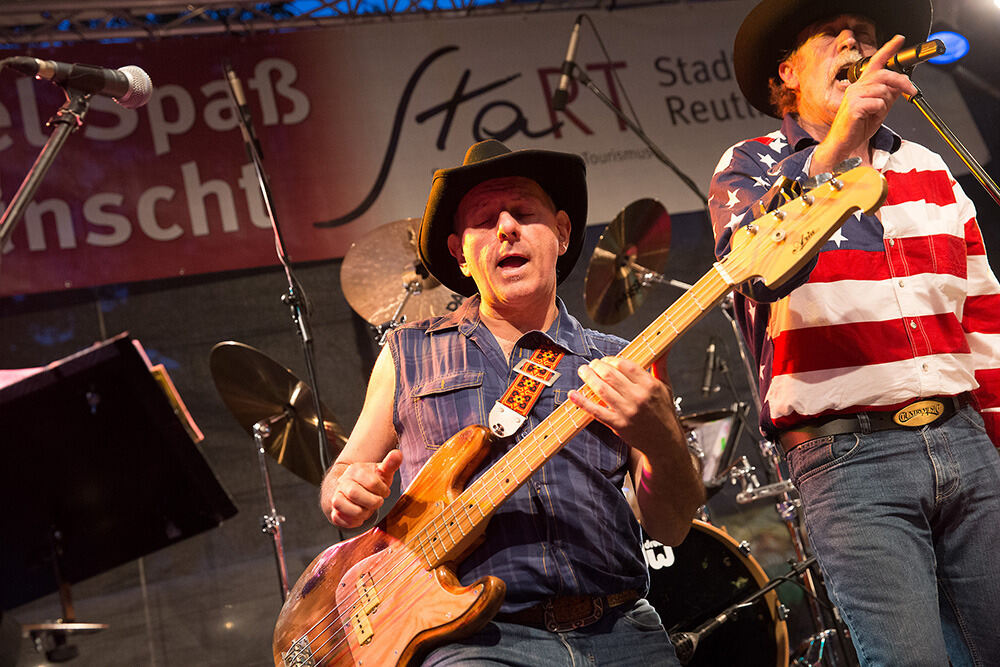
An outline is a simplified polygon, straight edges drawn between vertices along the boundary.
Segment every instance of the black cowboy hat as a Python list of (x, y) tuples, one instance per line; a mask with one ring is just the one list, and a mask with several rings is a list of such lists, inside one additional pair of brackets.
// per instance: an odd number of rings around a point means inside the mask
[(737, 34), (734, 44), (734, 61), (736, 77), (743, 94), (754, 107), (768, 115), (777, 117), (770, 101), (769, 80), (777, 75), (777, 66), (796, 46), (796, 38), (802, 30), (817, 21), (844, 14), (858, 14), (868, 18), (874, 22), (881, 39), (887, 40), (896, 34), (905, 35), (908, 45), (925, 41), (931, 25), (932, 9), (930, 0), (762, 0), (745, 18)]
[(465, 296), (473, 295), (478, 290), (473, 280), (463, 275), (456, 260), (448, 251), (447, 238), (454, 230), (456, 209), (464, 195), (475, 186), (490, 179), (519, 176), (533, 180), (548, 194), (557, 209), (567, 213), (572, 225), (568, 247), (557, 261), (557, 278), (560, 282), (569, 274), (582, 249), (587, 211), (586, 169), (582, 157), (573, 154), (541, 150), (524, 150), (512, 151), (501, 142), (491, 139), (474, 144), (467, 150), (462, 166), (436, 170), (418, 234), (417, 247), (420, 259), (433, 276), (449, 289)]

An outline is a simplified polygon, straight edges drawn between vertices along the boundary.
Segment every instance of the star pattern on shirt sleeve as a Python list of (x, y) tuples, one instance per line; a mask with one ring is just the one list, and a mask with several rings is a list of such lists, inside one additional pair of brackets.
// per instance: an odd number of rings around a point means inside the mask
[(839, 249), (842, 242), (847, 241), (847, 237), (842, 234), (843, 230), (840, 226), (830, 238), (829, 240), (836, 243)]
[(733, 214), (731, 216), (730, 221), (726, 224), (726, 228), (735, 231), (739, 226), (743, 219), (746, 215), (748, 211), (745, 212), (739, 215)]

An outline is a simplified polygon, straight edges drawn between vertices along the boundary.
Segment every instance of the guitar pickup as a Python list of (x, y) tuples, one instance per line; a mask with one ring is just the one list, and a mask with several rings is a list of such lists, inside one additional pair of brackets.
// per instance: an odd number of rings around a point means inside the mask
[(370, 621), (366, 612), (359, 608), (351, 617), (351, 625), (359, 645), (367, 644), (374, 637), (374, 632)]
[(366, 614), (371, 614), (378, 608), (380, 601), (372, 576), (368, 571), (360, 574), (356, 583), (357, 590), (360, 609)]

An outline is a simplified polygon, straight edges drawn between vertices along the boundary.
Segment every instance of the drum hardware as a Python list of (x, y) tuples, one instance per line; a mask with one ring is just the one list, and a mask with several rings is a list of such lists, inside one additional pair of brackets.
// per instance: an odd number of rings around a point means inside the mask
[(815, 667), (822, 664), (823, 659), (828, 640), (836, 635), (836, 630), (831, 629), (827, 629), (812, 635), (805, 639), (798, 647), (791, 663), (793, 665), (800, 665), (804, 667)]
[[(281, 526), (285, 519), (275, 507), (267, 461), (267, 454), (291, 472), (314, 486), (321, 484), (325, 469), (318, 452), (311, 444), (312, 437), (318, 430), (319, 421), (314, 408), (314, 397), (309, 387), (296, 378), (291, 372), (251, 346), (231, 340), (214, 345), (210, 357), (210, 367), (216, 387), (224, 402), (239, 422), (253, 437), (264, 489), (267, 512), (261, 519), (262, 532), (270, 534), (272, 538), (282, 598), (287, 595), (288, 587)], [(346, 437), (337, 422), (326, 417), (331, 413), (321, 405), (324, 416), (322, 431), (329, 459), (333, 460), (346, 442)]]
[(736, 499), (737, 503), (744, 504), (751, 503), (761, 499), (778, 496), (796, 490), (790, 480), (783, 480), (779, 482), (741, 491), (737, 494)]
[(587, 311), (593, 321), (605, 325), (616, 324), (635, 312), (645, 299), (647, 286), (661, 284), (689, 290), (691, 285), (664, 277), (662, 273), (669, 252), (671, 228), (669, 215), (661, 203), (653, 199), (645, 198), (631, 203), (622, 209), (601, 235), (590, 261), (585, 279), (584, 295)]
[(28, 624), (21, 626), (22, 636), (30, 638), (36, 652), (45, 654), (47, 660), (51, 662), (66, 662), (79, 656), (79, 649), (68, 642), (70, 636), (76, 634), (91, 634), (108, 628), (109, 624), (77, 622), (69, 582), (64, 578), (60, 564), (64, 553), (62, 532), (53, 525), (49, 534), (50, 540), (52, 565), (58, 587), (62, 616), (58, 621), (49, 623)]
[(405, 322), (425, 319), (456, 310), (464, 298), (444, 286), (430, 274), (419, 259), (416, 245), (420, 218), (408, 218), (378, 226), (353, 243), (345, 255), (341, 269), (341, 286), (345, 297), (352, 309), (371, 325), (379, 345), (384, 345), (388, 333)]

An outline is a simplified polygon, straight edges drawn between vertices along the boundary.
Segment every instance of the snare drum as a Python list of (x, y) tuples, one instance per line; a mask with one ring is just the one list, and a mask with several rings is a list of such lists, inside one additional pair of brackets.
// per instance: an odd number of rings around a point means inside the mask
[[(704, 522), (695, 520), (687, 537), (679, 547), (670, 548), (652, 540), (645, 541), (644, 550), (651, 581), (648, 600), (658, 612), (668, 633), (691, 632), (704, 622), (757, 591), (768, 583), (768, 577), (751, 555), (741, 552), (739, 544), (723, 531)], [(700, 640), (688, 665), (698, 667), (739, 664), (745, 667), (787, 667), (789, 652), (786, 624), (776, 616), (778, 598), (772, 590), (748, 607), (740, 610), (726, 622)]]

